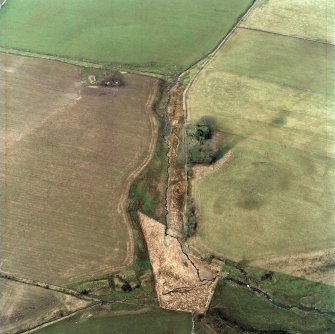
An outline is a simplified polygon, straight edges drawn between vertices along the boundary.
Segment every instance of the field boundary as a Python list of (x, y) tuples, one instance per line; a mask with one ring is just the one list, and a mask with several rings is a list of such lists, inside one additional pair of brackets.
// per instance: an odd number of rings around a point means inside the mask
[(69, 288), (43, 282), (31, 279), (24, 278), (5, 272), (0, 272), (0, 278), (19, 283), (27, 285), (33, 286), (60, 293), (81, 299), (86, 301), (99, 302), (100, 302), (100, 299), (88, 296), (86, 296), (75, 290)]
[(199, 69), (187, 85), (183, 93), (183, 107), (185, 114), (185, 119), (187, 124), (187, 115), (188, 117), (187, 111), (188, 109), (187, 104), (187, 100), (188, 92), (190, 88), (196, 80), (202, 71), (210, 62), (216, 55), (224, 44), (229, 40), (232, 35), (237, 29), (246, 16), (251, 12), (258, 2), (257, 0), (253, 0), (253, 2), (249, 8), (239, 17), (236, 23), (228, 33), (224, 37), (219, 43), (214, 50), (201, 59), (190, 67), (180, 74), (179, 79), (183, 76), (192, 68), (199, 66)]
[(159, 79), (165, 79), (170, 77), (169, 75), (165, 75), (154, 72), (136, 70), (132, 68), (121, 65), (111, 65), (96, 63), (88, 61), (82, 60), (77, 60), (69, 58), (51, 55), (40, 53), (36, 53), (24, 50), (9, 48), (5, 48), (0, 46), (0, 52), (6, 54), (10, 54), (20, 56), (43, 59), (65, 63), (81, 67), (101, 69), (109, 68), (133, 74), (141, 75), (149, 77), (153, 77)]
[(35, 326), (35, 327), (18, 332), (23, 334), (28, 333), (36, 332), (36, 331), (41, 329), (47, 327), (64, 320), (70, 318), (74, 316), (80, 312), (87, 310), (94, 307), (100, 303), (94, 303), (87, 306), (80, 308), (79, 308), (68, 314), (62, 317), (45, 322)]
[(240, 25), (239, 24), (238, 29), (248, 30), (257, 32), (264, 33), (286, 37), (302, 40), (331, 46), (335, 46), (335, 44), (326, 41), (320, 40), (316, 40), (311, 38), (303, 37), (296, 35), (287, 34), (276, 32), (272, 32), (274, 31), (260, 29), (256, 28), (252, 28), (247, 26)]

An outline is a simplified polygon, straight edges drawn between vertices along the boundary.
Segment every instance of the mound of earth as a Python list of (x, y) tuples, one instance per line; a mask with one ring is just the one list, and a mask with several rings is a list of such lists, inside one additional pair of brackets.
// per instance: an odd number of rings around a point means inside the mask
[(149, 253), (150, 260), (152, 265), (156, 283), (156, 289), (161, 308), (183, 311), (201, 314), (207, 310), (210, 301), (218, 279), (218, 270), (214, 267), (204, 263), (199, 259), (184, 251), (178, 239), (165, 233), (165, 226), (141, 213), (139, 213), (141, 227), (143, 231)]

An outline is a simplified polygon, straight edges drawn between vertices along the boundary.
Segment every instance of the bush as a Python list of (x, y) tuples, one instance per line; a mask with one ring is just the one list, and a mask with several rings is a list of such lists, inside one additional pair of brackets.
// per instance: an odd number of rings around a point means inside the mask
[(186, 129), (186, 139), (185, 137), (186, 144), (186, 163), (198, 163), (211, 164), (215, 159), (216, 155), (216, 151), (212, 139), (211, 141), (212, 130), (209, 126), (201, 124), (193, 125), (189, 124)]
[(185, 220), (184, 228), (184, 232), (185, 238), (187, 238), (191, 236), (195, 233), (197, 225), (195, 209), (195, 204), (193, 198), (189, 195), (187, 195), (186, 200)]

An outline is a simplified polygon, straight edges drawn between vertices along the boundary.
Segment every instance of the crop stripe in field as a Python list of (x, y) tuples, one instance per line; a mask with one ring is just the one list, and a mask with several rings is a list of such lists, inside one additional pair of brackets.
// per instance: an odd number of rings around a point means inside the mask
[(292, 38), (317, 43), (331, 46), (335, 46), (335, 44), (333, 43), (321, 40), (312, 39), (312, 38), (303, 37), (296, 35), (287, 34), (266, 30), (255, 28), (248, 27), (246, 26), (241, 25), (237, 28), (241, 29), (253, 31), (258, 32), (265, 33), (273, 35), (277, 35), (279, 36)]

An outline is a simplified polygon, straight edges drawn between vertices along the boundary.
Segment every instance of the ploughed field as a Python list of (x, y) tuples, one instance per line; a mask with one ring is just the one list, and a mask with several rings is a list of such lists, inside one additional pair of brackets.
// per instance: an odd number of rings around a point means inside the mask
[[(189, 122), (196, 122), (205, 115), (213, 118), (222, 135), (222, 146), (226, 149), (232, 149), (233, 155), (223, 166), (211, 174), (192, 181), (192, 191), (199, 209), (198, 235), (193, 239), (193, 244), (238, 260), (251, 260), (311, 252), (333, 248), (335, 244), (334, 213), (334, 120), (332, 113), (335, 107), (333, 76), (335, 72), (335, 49), (332, 45), (265, 32), (239, 28), (220, 50), (214, 58), (202, 71), (191, 88), (188, 96)], [(248, 18), (255, 17), (262, 6), (275, 6), (276, 1), (260, 1)], [(285, 12), (289, 19), (301, 12), (302, 1), (295, 1), (295, 12)], [(256, 22), (261, 27), (270, 25), (271, 16), (264, 16)]]
[(97, 87), (91, 88), (81, 82), (81, 72), (77, 67), (44, 60), (0, 54), (1, 76), (0, 87), (2, 108), (1, 132), (3, 145), (1, 149), (1, 179), (0, 270), (22, 277), (57, 284), (67, 284), (105, 275), (130, 263), (132, 259), (132, 235), (131, 230), (124, 218), (122, 208), (127, 195), (127, 184), (134, 178), (132, 174), (144, 160), (147, 155), (152, 138), (152, 133), (150, 101), (155, 90), (156, 81), (150, 78), (131, 75), (124, 76), (125, 86), (116, 88)]
[(165, 74), (170, 74), (180, 71), (189, 66), (212, 50), (224, 35), (229, 31), (243, 11), (250, 5), (251, 0), (211, 0), (210, 6), (206, 1), (198, 0), (140, 0), (102, 0), (98, 2), (79, 0), (74, 1), (62, 0), (57, 1), (45, 0), (16, 0), (7, 2), (1, 12), (0, 47), (4, 49), (15, 49), (80, 60), (86, 60), (106, 64), (122, 65)]
[(16, 333), (27, 328), (31, 328), (41, 323), (46, 322), (58, 317), (72, 312), (77, 309), (83, 308), (89, 305), (89, 302), (67, 295), (57, 292), (25, 284), (19, 283), (4, 279), (0, 279), (0, 306), (1, 310), (0, 319), (0, 333)]

